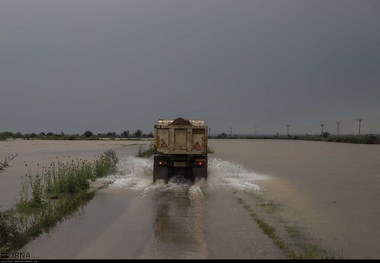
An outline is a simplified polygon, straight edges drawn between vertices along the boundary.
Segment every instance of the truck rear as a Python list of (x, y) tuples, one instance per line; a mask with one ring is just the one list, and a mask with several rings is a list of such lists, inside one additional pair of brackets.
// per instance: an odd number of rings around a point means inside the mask
[(153, 178), (153, 183), (158, 179), (162, 179), (167, 182), (172, 176), (183, 176), (184, 178), (193, 182), (200, 179), (204, 179), (207, 180), (207, 165), (208, 161), (207, 154), (207, 126), (205, 125), (203, 120), (187, 120), (182, 118), (178, 118), (174, 120), (170, 119), (159, 119), (154, 128), (155, 153), (154, 157)]

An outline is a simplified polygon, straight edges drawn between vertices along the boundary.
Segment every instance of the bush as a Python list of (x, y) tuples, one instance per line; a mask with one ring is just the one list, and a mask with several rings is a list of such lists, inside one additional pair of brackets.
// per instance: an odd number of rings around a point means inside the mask
[(134, 156), (138, 157), (141, 157), (148, 158), (152, 156), (155, 152), (156, 148), (155, 150), (155, 146), (152, 142), (152, 144), (150, 144), (148, 148), (144, 150), (143, 151), (143, 146), (139, 146), (139, 148), (138, 153)]
[(377, 137), (375, 135), (371, 134), (372, 135), (366, 135), (364, 139), (363, 138), (363, 143), (368, 144), (373, 144), (377, 141)]
[(9, 167), (10, 165), (9, 166), (10, 161), (11, 161), (19, 155), (17, 154), (8, 154), (5, 158), (4, 162), (0, 162), (0, 173), (5, 170), (5, 168)]
[(87, 138), (92, 137), (93, 137), (93, 133), (91, 131), (87, 131), (82, 135)]
[(74, 212), (82, 205), (89, 201), (94, 195), (94, 191), (88, 191), (90, 186), (89, 181), (116, 172), (116, 165), (118, 160), (114, 151), (110, 150), (103, 153), (95, 162), (81, 161), (67, 163), (56, 162), (51, 163), (49, 167), (44, 167), (42, 172), (37, 171), (36, 176), (28, 175), (23, 178), (21, 185), (20, 198), (16, 204), (14, 209), (0, 213), (0, 252), (6, 252), (13, 251), (18, 249), (25, 245), (28, 241), (37, 236), (44, 230), (51, 228)]
[(19, 227), (18, 220), (14, 215), (14, 213), (11, 209), (11, 211), (0, 212), (0, 247), (2, 243), (3, 244), (6, 244), (12, 242), (14, 242), (20, 235), (20, 231)]

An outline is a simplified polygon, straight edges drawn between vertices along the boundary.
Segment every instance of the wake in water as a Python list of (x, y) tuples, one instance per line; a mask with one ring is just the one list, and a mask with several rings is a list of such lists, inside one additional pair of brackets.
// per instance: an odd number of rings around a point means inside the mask
[(209, 173), (207, 182), (203, 180), (192, 185), (185, 181), (181, 181), (178, 177), (172, 177), (167, 184), (159, 181), (153, 184), (153, 159), (140, 158), (131, 156), (127, 156), (119, 161), (118, 166), (118, 174), (107, 177), (106, 180), (113, 181), (110, 187), (127, 189), (137, 191), (141, 191), (145, 193), (152, 191), (156, 189), (160, 191), (184, 190), (185, 187), (192, 193), (201, 192), (200, 188), (206, 187), (211, 188), (230, 188), (239, 190), (258, 191), (261, 189), (255, 183), (255, 181), (260, 180), (267, 179), (267, 176), (257, 174), (244, 168), (242, 165), (228, 161), (215, 158), (209, 158), (208, 167), (208, 171)]
[(255, 181), (260, 180), (267, 179), (267, 176), (261, 175), (246, 169), (240, 164), (220, 159), (214, 158), (210, 158), (208, 164), (209, 170), (209, 174), (207, 182), (208, 187), (219, 187), (234, 188), (238, 190), (247, 190), (258, 191), (261, 189), (255, 183)]

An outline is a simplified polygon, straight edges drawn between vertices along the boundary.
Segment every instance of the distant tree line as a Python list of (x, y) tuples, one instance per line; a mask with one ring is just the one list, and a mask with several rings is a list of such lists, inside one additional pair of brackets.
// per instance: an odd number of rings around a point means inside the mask
[(346, 143), (365, 144), (380, 144), (380, 135), (366, 134), (368, 135), (332, 135), (327, 132), (322, 133), (324, 134), (318, 135), (308, 135), (310, 134), (302, 135), (281, 135), (277, 134), (273, 135), (259, 135), (255, 136), (249, 135), (227, 135), (226, 133), (222, 133), (215, 136), (209, 136), (209, 138), (220, 139), (272, 139), (295, 140), (319, 141), (336, 142)]
[(27, 133), (23, 134), (20, 132), (15, 133), (6, 131), (0, 133), (0, 140), (13, 139), (24, 139), (28, 140), (32, 139), (53, 140), (89, 140), (112, 139), (132, 139), (149, 138), (153, 138), (153, 133), (151, 132), (148, 134), (143, 133), (139, 128), (135, 132), (131, 133), (127, 130), (125, 130), (120, 133), (112, 132), (104, 133), (100, 133), (96, 134), (91, 131), (87, 130), (82, 134), (65, 134), (64, 132), (58, 133), (54, 133), (50, 132), (46, 133), (42, 132), (38, 134), (36, 133)]

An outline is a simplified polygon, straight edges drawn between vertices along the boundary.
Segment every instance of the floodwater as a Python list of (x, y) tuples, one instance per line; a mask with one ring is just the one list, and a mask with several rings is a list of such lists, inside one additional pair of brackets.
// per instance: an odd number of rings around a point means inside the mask
[[(91, 202), (72, 218), (62, 223), (48, 233), (43, 234), (20, 250), (38, 258), (87, 259), (232, 259), (282, 259), (286, 256), (258, 226), (243, 207), (237, 201), (236, 192), (255, 193), (282, 205), (280, 212), (284, 220), (291, 221), (307, 230), (316, 242), (335, 253), (338, 257), (371, 259), (380, 257), (380, 197), (380, 147), (376, 145), (360, 145), (336, 143), (270, 140), (210, 140), (209, 145), (216, 153), (209, 155), (209, 180), (192, 185), (173, 177), (168, 184), (152, 184), (152, 159), (137, 158), (133, 156), (138, 151), (138, 145), (103, 145), (65, 146), (64, 142), (54, 142), (54, 147), (47, 151), (35, 146), (25, 158), (21, 155), (16, 158), (4, 177), (0, 173), (0, 186), (3, 190), (11, 175), (25, 169), (25, 162), (37, 163), (39, 158), (55, 157), (56, 155), (86, 158), (108, 147), (117, 149), (119, 159), (118, 173), (103, 179), (113, 182), (108, 188), (99, 191)], [(5, 144), (12, 154), (12, 142), (0, 142), (0, 152), (4, 152)], [(1, 202), (11, 199), (6, 191), (1, 191)]]
[(246, 169), (270, 176), (272, 180), (263, 180), (256, 182), (263, 190), (265, 197), (275, 200), (283, 205), (283, 216), (288, 220), (292, 220), (309, 231), (310, 235), (324, 247), (332, 250), (338, 258), (361, 259), (380, 259), (380, 145), (364, 145), (322, 142), (279, 140), (213, 140), (211, 146), (220, 158), (242, 164)]
[(81, 159), (91, 161), (95, 159), (101, 154), (110, 149), (114, 150), (119, 159), (126, 155), (132, 155), (136, 154), (139, 146), (147, 145), (147, 141), (110, 141), (106, 140), (86, 141), (55, 141), (49, 140), (45, 141), (41, 140), (8, 140), (6, 141), (0, 141), (0, 162), (3, 162), (5, 157), (8, 155), (18, 154), (19, 155), (10, 162), (10, 167), (6, 168), (0, 175), (0, 211), (8, 209), (12, 207), (16, 200), (20, 195), (20, 187), (22, 180), (22, 176), (28, 175), (35, 175), (42, 170), (43, 166), (48, 166), (52, 163), (57, 161), (64, 162)]

